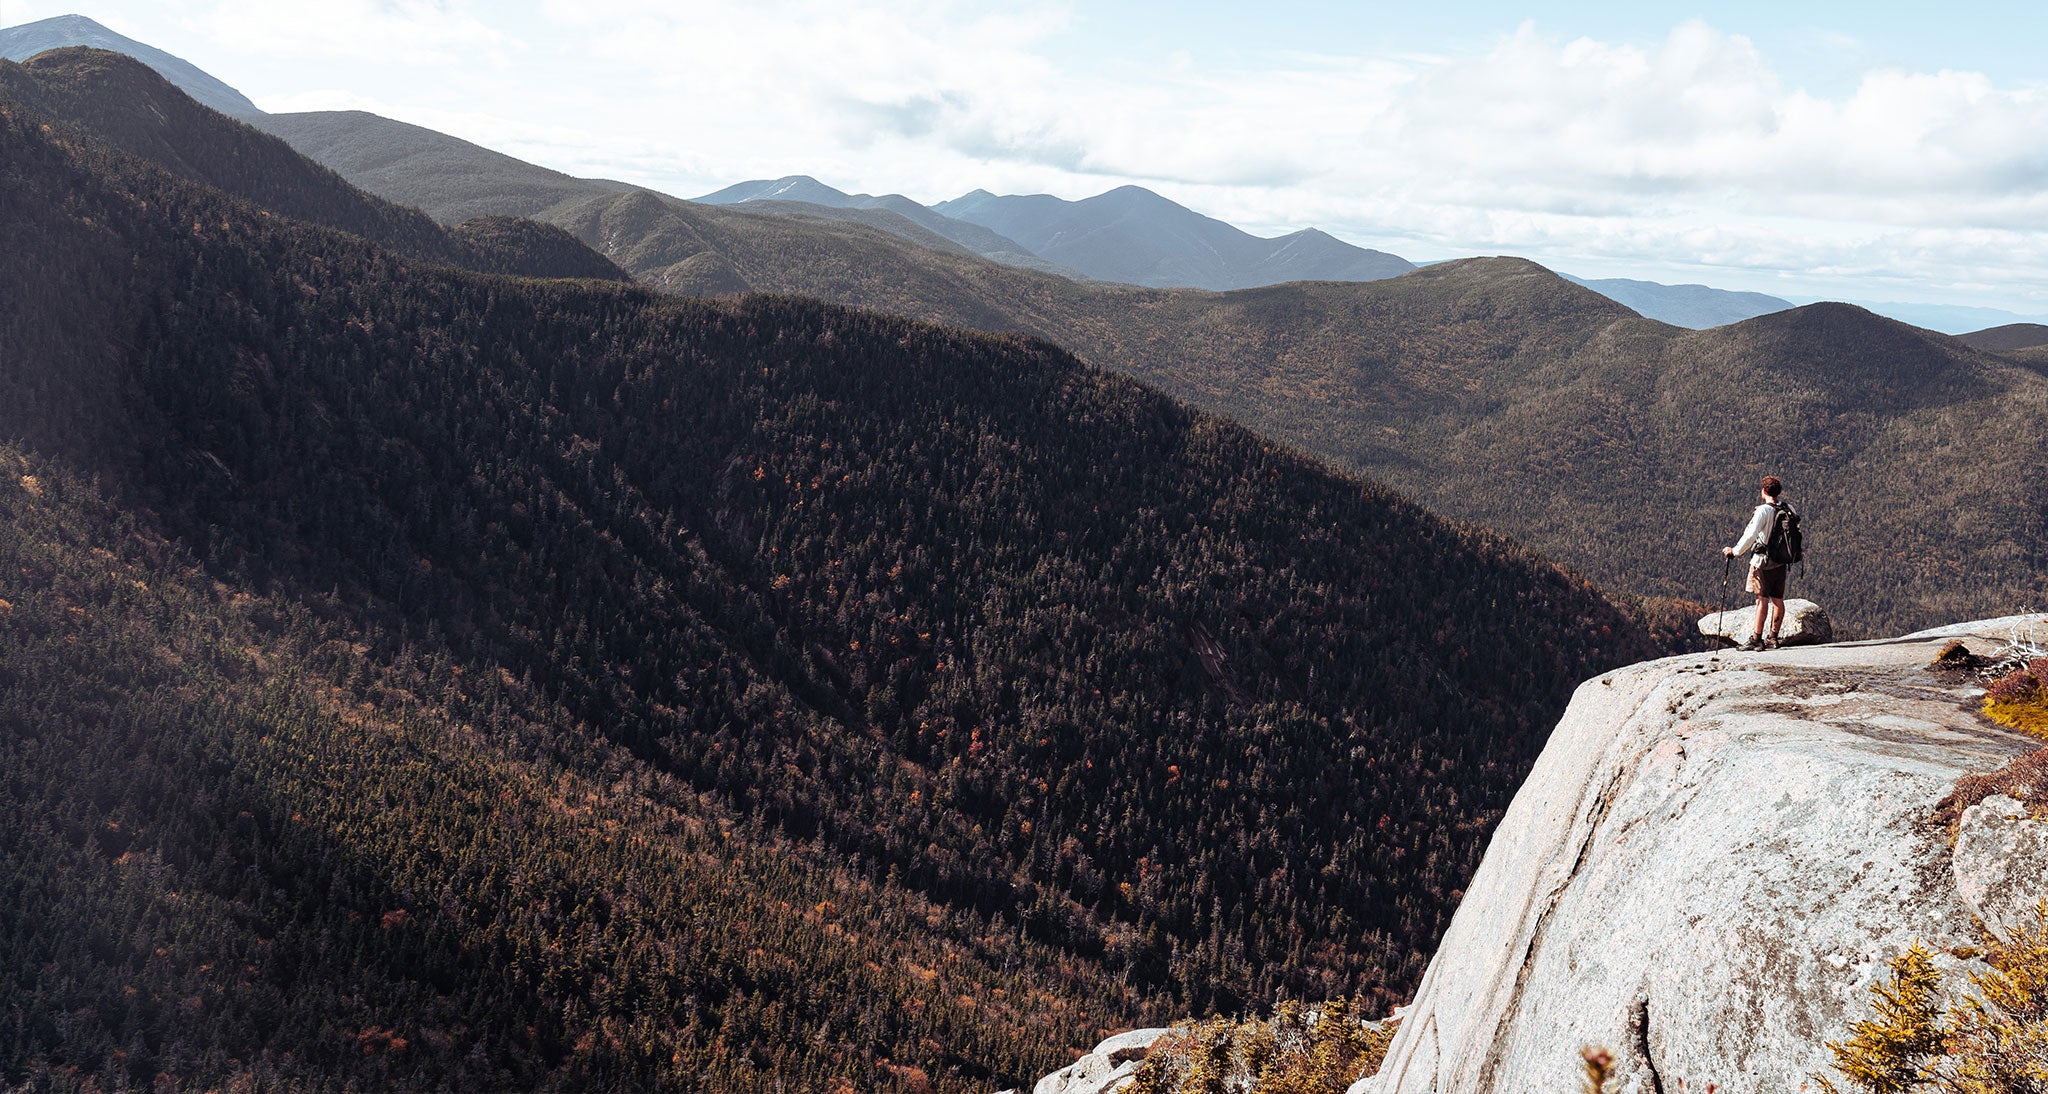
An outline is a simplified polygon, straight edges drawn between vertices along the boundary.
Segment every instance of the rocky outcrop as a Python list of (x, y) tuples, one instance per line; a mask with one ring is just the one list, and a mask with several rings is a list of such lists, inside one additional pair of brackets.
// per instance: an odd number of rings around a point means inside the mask
[(1167, 1028), (1148, 1028), (1128, 1032), (1108, 1038), (1068, 1067), (1044, 1076), (1034, 1085), (1033, 1094), (1111, 1094), (1127, 1085), (1141, 1064), (1152, 1044), (1169, 1032)]
[(1615, 1056), (1617, 1094), (1690, 1091), (1799, 1091), (1830, 1064), (1824, 1045), (1864, 1012), (1868, 987), (1915, 938), (1941, 951), (1979, 942), (1973, 917), (2048, 896), (2048, 872), (2020, 858), (2042, 853), (2041, 826), (1994, 798), (1969, 811), (1955, 852), (1933, 808), (1961, 776), (1993, 770), (2042, 743), (1994, 725), (1974, 713), (1979, 690), (1968, 677), (1927, 667), (1950, 636), (1986, 654), (2035, 616), (1971, 624), (1899, 639), (1777, 651), (1692, 655), (1639, 665), (1584, 683), (1500, 825), (1378, 1075), (1353, 1089), (1378, 1094), (1466, 1094), (1578, 1090), (1579, 1048), (1604, 1045)]
[(2024, 803), (2004, 795), (1994, 795), (1966, 810), (1959, 825), (1951, 866), (1957, 891), (1972, 913), (2001, 938), (2011, 942), (2013, 928), (2036, 923), (2039, 901), (2048, 894), (2048, 822), (2031, 818)]
[[(1826, 611), (1813, 601), (1802, 599), (1788, 599), (1785, 603), (1785, 615), (1779, 635), (1785, 645), (1819, 644), (1832, 642), (1835, 636), (1831, 621)], [(1710, 614), (1698, 620), (1700, 634), (1713, 638), (1719, 638), (1736, 645), (1745, 643), (1755, 634), (1756, 608), (1751, 606)]]

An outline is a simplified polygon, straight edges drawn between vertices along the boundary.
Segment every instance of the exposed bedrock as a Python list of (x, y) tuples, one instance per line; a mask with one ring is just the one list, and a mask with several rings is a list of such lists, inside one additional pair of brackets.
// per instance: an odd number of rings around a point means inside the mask
[(2005, 798), (1974, 813), (1956, 850), (1933, 812), (1961, 776), (1993, 770), (2043, 743), (1996, 726), (1975, 713), (1982, 686), (1966, 675), (1928, 667), (1950, 636), (1988, 654), (2027, 624), (2048, 630), (2048, 616), (1981, 621), (1878, 642), (1683, 656), (1635, 666), (1584, 683), (1497, 831), (1378, 1076), (1353, 1089), (1380, 1094), (1578, 1090), (1580, 1047), (1599, 1044), (1614, 1054), (1618, 1094), (1676, 1094), (1717, 1082), (1725, 1093), (1798, 1091), (1830, 1064), (1825, 1045), (1865, 1013), (1868, 987), (1915, 938), (1939, 950), (1981, 943), (1972, 907), (2018, 908), (2048, 894), (2048, 876), (2019, 858), (2042, 854), (2042, 826)]

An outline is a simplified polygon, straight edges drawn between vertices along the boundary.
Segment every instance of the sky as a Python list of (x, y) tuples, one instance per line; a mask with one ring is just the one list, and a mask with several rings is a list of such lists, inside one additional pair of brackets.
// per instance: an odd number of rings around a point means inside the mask
[(2041, 55), (2048, 5), (1987, 3), (1922, 6), (1720, 0), (1709, 8), (1639, 3), (1289, 3), (874, 0), (860, 4), (783, 0), (0, 0), (0, 27), (73, 11), (193, 62), (272, 111), (357, 108), (442, 130), (550, 167), (696, 196), (740, 180), (806, 173), (849, 192), (900, 193), (930, 204), (974, 189), (1080, 198), (1131, 182), (1264, 236), (1310, 226), (1421, 262), (1473, 254), (1516, 254), (1583, 277), (1629, 277), (1812, 298), (1973, 305), (2048, 316), (2048, 64)]

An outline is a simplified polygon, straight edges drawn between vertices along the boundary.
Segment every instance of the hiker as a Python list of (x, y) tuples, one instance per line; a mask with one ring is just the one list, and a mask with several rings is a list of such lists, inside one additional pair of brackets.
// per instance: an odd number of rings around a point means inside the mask
[(1724, 557), (1731, 558), (1747, 553), (1751, 558), (1745, 590), (1757, 596), (1757, 612), (1753, 634), (1740, 648), (1747, 651), (1779, 648), (1785, 612), (1784, 596), (1789, 562), (1797, 558), (1789, 543), (1776, 543), (1777, 550), (1772, 550), (1781, 523), (1789, 523), (1796, 536), (1797, 516), (1789, 505), (1781, 502), (1782, 482), (1779, 477), (1766, 475), (1760, 482), (1760, 502), (1737, 544), (1724, 548)]

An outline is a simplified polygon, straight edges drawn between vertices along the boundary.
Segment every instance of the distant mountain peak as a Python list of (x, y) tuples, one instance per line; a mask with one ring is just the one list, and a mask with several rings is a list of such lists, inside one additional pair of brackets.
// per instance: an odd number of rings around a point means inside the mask
[(1043, 194), (999, 196), (980, 189), (934, 207), (938, 212), (987, 227), (1014, 239), (1049, 260), (1077, 270), (1094, 279), (1155, 287), (1194, 287), (1221, 291), (1299, 281), (1370, 281), (1398, 275), (1416, 268), (1401, 257), (1353, 245), (1321, 232), (1263, 238), (1186, 207), (1145, 187), (1128, 183), (1077, 202)]
[(735, 184), (691, 200), (704, 204), (717, 205), (731, 205), (754, 201), (796, 201), (836, 208), (843, 208), (865, 199), (867, 195), (851, 195), (807, 175), (790, 175), (770, 180), (751, 180)]
[(259, 117), (264, 113), (242, 93), (183, 59), (115, 32), (88, 17), (77, 14), (65, 14), (0, 30), (0, 58), (22, 62), (49, 50), (84, 45), (123, 54), (141, 61), (195, 100), (222, 113), (239, 117)]
[(1647, 318), (1691, 329), (1703, 329), (1721, 326), (1793, 308), (1791, 302), (1762, 293), (1725, 290), (1692, 283), (1675, 285), (1625, 278), (1587, 279), (1565, 274), (1564, 278), (1625, 305)]

